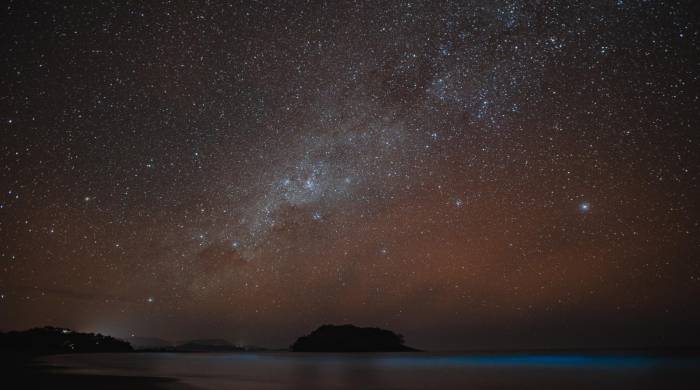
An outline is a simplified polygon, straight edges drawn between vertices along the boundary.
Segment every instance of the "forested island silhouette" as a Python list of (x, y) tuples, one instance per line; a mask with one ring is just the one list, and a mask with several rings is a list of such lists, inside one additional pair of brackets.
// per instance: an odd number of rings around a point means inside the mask
[(294, 352), (411, 352), (419, 350), (404, 345), (404, 339), (402, 335), (393, 332), (389, 330), (373, 327), (359, 327), (349, 324), (343, 325), (323, 325), (318, 328), (308, 335), (300, 337), (289, 349)]
[[(36, 356), (58, 354), (84, 353), (159, 352), (240, 352), (265, 351), (270, 349), (260, 347), (235, 345), (223, 339), (201, 339), (172, 344), (162, 339), (152, 338), (146, 339), (150, 343), (142, 344), (145, 339), (136, 339), (133, 346), (129, 341), (100, 334), (79, 332), (66, 328), (47, 326), (23, 331), (12, 331), (0, 334), (0, 350), (4, 358), (15, 356)], [(373, 327), (360, 327), (349, 324), (343, 325), (322, 325), (309, 334), (298, 338), (289, 348), (290, 352), (409, 352), (418, 350), (404, 345), (403, 336), (390, 330)], [(284, 351), (288, 349), (278, 349), (277, 351)]]
[(0, 334), (0, 350), (3, 355), (34, 356), (55, 354), (76, 353), (121, 352), (130, 352), (134, 350), (128, 342), (106, 335), (91, 333), (83, 333), (64, 328), (47, 326), (23, 331), (12, 331)]

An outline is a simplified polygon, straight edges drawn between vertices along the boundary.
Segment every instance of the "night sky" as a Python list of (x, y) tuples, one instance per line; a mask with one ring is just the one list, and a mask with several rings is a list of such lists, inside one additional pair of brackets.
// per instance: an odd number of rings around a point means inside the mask
[(700, 7), (696, 1), (475, 1), (244, 1), (233, 4), (141, 1), (9, 1), (0, 10), (0, 330), (53, 325), (120, 336), (156, 336), (170, 339), (225, 338), (235, 343), (285, 347), (323, 322), (385, 327), (404, 334), (410, 346), (439, 349), (605, 346), (700, 345)]

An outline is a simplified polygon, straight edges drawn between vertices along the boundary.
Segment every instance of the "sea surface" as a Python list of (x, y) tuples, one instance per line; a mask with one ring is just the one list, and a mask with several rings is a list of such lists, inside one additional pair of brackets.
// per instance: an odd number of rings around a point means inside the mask
[(184, 386), (203, 389), (504, 389), (700, 389), (700, 359), (696, 357), (678, 357), (620, 354), (490, 354), (428, 353), (329, 354), (267, 352), (263, 353), (142, 353), (59, 355), (41, 358), (43, 362), (57, 372), (92, 375), (175, 378), (180, 389)]

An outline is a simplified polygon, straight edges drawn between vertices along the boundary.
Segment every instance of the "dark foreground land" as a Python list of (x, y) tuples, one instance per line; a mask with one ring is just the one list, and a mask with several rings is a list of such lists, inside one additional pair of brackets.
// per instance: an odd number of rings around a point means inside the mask
[(42, 363), (43, 358), (50, 355), (96, 353), (133, 353), (133, 349), (128, 343), (111, 337), (98, 334), (75, 332), (69, 329), (52, 327), (42, 327), (19, 332), (0, 333), (0, 389), (46, 389), (50, 388), (67, 389), (100, 389), (104, 390), (119, 389), (187, 389), (176, 380), (168, 378), (129, 376), (118, 376), (70, 373), (66, 368), (51, 366)]
[(41, 357), (18, 356), (12, 357), (4, 356), (0, 361), (1, 365), (0, 374), (3, 378), (0, 387), (10, 390), (17, 389), (98, 389), (102, 390), (145, 389), (180, 389), (184, 390), (193, 388), (183, 384), (176, 379), (168, 378), (129, 376), (119, 376), (80, 374), (69, 372), (64, 368), (44, 365), (41, 361)]

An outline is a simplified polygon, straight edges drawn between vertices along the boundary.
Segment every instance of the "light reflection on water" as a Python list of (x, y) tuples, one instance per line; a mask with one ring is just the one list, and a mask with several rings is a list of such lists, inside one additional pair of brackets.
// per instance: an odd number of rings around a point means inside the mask
[(420, 366), (439, 365), (497, 366), (513, 366), (560, 367), (646, 367), (661, 363), (663, 361), (651, 357), (633, 356), (618, 357), (608, 356), (562, 355), (518, 355), (506, 356), (498, 355), (496, 356), (459, 356), (441, 357), (437, 356), (429, 357), (401, 357), (385, 359), (384, 363), (391, 365)]
[(383, 366), (411, 366), (416, 367), (427, 366), (509, 366), (560, 367), (621, 368), (648, 367), (656, 365), (673, 364), (700, 364), (700, 359), (671, 359), (663, 357), (645, 356), (606, 356), (584, 355), (464, 355), (416, 354), (410, 353), (398, 355), (393, 354), (262, 354), (246, 353), (248, 354), (223, 354), (219, 355), (203, 354), (192, 358), (235, 360), (249, 361), (263, 359), (271, 361), (294, 361), (300, 363), (325, 364), (353, 364), (370, 362), (374, 365)]
[(182, 383), (204, 389), (317, 388), (354, 389), (359, 388), (398, 389), (445, 388), (468, 388), (472, 389), (503, 388), (539, 389), (556, 387), (586, 389), (630, 388), (641, 389), (697, 389), (700, 382), (700, 360), (696, 358), (673, 358), (652, 356), (565, 354), (522, 354), (482, 355), (425, 353), (383, 354), (248, 353), (218, 354), (137, 353), (133, 354), (102, 354), (54, 356), (46, 359), (50, 364), (67, 367), (74, 372), (87, 374), (170, 377), (179, 379)]

